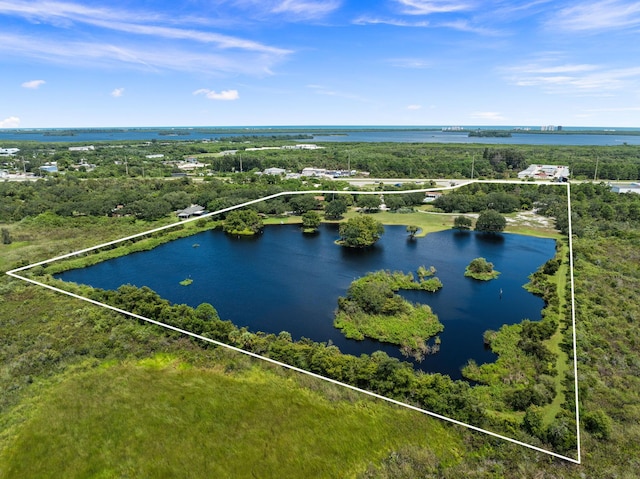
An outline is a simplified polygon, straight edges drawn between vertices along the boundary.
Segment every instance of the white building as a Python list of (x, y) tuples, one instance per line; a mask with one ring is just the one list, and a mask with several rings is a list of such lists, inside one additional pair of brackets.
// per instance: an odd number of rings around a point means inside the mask
[(632, 184), (620, 185), (612, 185), (611, 187), (611, 191), (617, 193), (633, 193), (640, 194), (640, 183), (630, 183)]
[(321, 147), (314, 144), (298, 144), (294, 145), (286, 145), (281, 147), (281, 149), (296, 149), (301, 150), (299, 149), (309, 150), (324, 149), (324, 147)]
[(281, 168), (273, 167), (272, 168), (268, 168), (263, 171), (263, 174), (267, 175), (271, 175), (278, 176), (286, 174), (286, 170)]
[(17, 148), (0, 148), (0, 156), (12, 156), (19, 152), (21, 150)]
[(535, 164), (530, 166), (526, 169), (518, 173), (518, 178), (523, 179), (530, 178), (544, 180), (555, 180), (559, 181), (564, 178), (568, 178), (570, 174), (569, 167), (560, 165), (545, 165)]
[(71, 151), (94, 151), (95, 149), (93, 145), (88, 145), (90, 146), (83, 146), (69, 147), (68, 150)]
[(323, 168), (307, 167), (302, 170), (301, 174), (302, 176), (311, 177), (318, 177), (323, 176), (326, 174), (327, 170)]

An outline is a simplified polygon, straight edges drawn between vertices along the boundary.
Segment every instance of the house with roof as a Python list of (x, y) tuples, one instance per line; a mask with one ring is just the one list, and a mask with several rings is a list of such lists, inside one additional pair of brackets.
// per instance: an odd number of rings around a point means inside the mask
[(196, 204), (192, 204), (192, 205), (185, 209), (177, 212), (178, 218), (182, 220), (187, 219), (193, 216), (201, 216), (206, 213), (205, 207)]

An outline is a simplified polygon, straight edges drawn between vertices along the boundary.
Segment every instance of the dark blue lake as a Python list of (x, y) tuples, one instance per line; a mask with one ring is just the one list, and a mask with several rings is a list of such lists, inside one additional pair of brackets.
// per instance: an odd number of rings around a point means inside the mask
[[(443, 231), (410, 241), (402, 226), (387, 226), (381, 240), (372, 248), (365, 250), (348, 250), (333, 243), (338, 238), (336, 225), (323, 225), (317, 235), (302, 235), (297, 225), (267, 226), (263, 234), (254, 238), (229, 237), (220, 231), (210, 231), (162, 245), (151, 251), (137, 253), (58, 275), (60, 279), (113, 290), (125, 283), (149, 287), (173, 303), (184, 303), (194, 307), (203, 302), (211, 303), (223, 318), (254, 331), (277, 333), (288, 330), (295, 339), (306, 337), (319, 342), (331, 341), (345, 353), (357, 355), (381, 350), (406, 361), (396, 346), (369, 340), (362, 341), (348, 340), (332, 325), (338, 297), (344, 294), (352, 281), (368, 272), (385, 269), (415, 272), (420, 265), (434, 266), (444, 286), (438, 293), (415, 291), (403, 293), (410, 300), (430, 305), (445, 326), (440, 351), (415, 366), (426, 371), (447, 374), (456, 379), (461, 378), (460, 369), (471, 357), (480, 364), (495, 360), (495, 355), (483, 346), (483, 331), (528, 319), (539, 321), (544, 302), (522, 288), (529, 275), (555, 254), (555, 240), (509, 234), (489, 235), (470, 232)], [(495, 281), (481, 282), (463, 277), (466, 265), (478, 256), (488, 258), (502, 274)], [(194, 281), (189, 287), (178, 283), (188, 277)]]

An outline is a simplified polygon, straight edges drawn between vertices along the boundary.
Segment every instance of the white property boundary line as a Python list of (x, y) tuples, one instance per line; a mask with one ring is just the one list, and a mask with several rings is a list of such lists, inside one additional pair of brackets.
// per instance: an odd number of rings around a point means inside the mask
[(52, 286), (18, 274), (34, 267), (75, 256), (175, 227), (179, 225), (206, 217), (213, 216), (260, 202), (287, 195), (316, 194), (400, 194), (435, 191), (459, 188), (474, 182), (487, 183), (512, 183), (530, 185), (548, 184), (559, 186), (564, 184), (548, 182), (526, 182), (513, 180), (495, 181), (471, 180), (453, 186), (400, 191), (357, 191), (343, 190), (339, 191), (323, 190), (281, 192), (176, 223), (167, 225), (130, 236), (35, 263), (8, 271), (6, 274), (12, 277), (116, 312), (143, 321), (258, 359), (376, 398), (445, 421), (555, 457), (577, 464), (581, 464), (581, 452), (579, 418), (576, 333), (574, 285), (570, 187), (566, 183), (568, 204), (570, 276), (575, 388), (577, 441), (577, 459), (569, 457), (487, 430), (396, 400), (324, 376), (248, 351), (131, 312)]

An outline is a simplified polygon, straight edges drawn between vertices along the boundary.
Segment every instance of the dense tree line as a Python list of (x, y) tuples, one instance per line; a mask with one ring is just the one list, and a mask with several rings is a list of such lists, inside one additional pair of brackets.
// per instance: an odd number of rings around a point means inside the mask
[[(317, 143), (323, 147), (316, 150), (254, 150), (261, 147), (291, 145), (296, 142), (276, 136), (272, 138), (264, 137), (248, 137), (241, 143), (229, 140), (210, 142), (189, 141), (113, 142), (95, 145), (94, 151), (68, 151), (72, 143), (41, 144), (36, 142), (2, 143), (2, 147), (21, 147), (20, 157), (6, 163), (18, 170), (37, 172), (45, 162), (57, 161), (60, 171), (67, 175), (86, 178), (125, 177), (165, 177), (181, 171), (172, 163), (194, 155), (215, 174), (260, 171), (270, 167), (278, 167), (297, 172), (308, 166), (332, 169), (352, 169), (369, 172), (375, 177), (420, 178), (511, 178), (531, 164), (569, 165), (572, 178), (640, 180), (640, 147), (629, 145), (600, 147), (587, 146), (504, 145), (413, 143)], [(94, 170), (80, 165), (82, 161), (98, 166)], [(153, 155), (164, 155), (160, 158), (148, 158)]]

